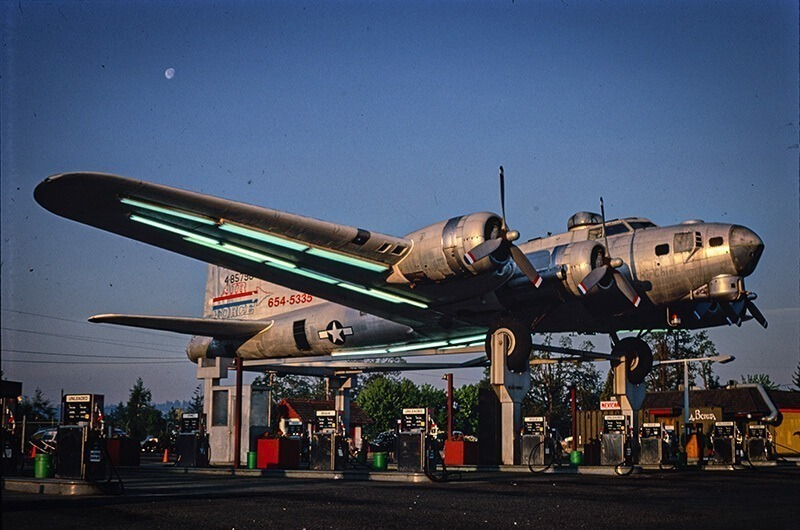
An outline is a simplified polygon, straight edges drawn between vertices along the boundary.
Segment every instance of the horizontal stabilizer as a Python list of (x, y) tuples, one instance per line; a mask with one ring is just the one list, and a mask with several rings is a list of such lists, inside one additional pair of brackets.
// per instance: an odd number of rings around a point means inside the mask
[(183, 334), (207, 336), (218, 338), (251, 337), (270, 328), (274, 321), (242, 320), (234, 320), (165, 316), (127, 315), (117, 314), (105, 314), (89, 317), (89, 321), (95, 323), (105, 323), (173, 332)]

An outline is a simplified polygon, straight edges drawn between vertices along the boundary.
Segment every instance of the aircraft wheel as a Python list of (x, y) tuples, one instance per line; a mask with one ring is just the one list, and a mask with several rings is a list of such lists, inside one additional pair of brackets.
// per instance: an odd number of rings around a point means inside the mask
[(532, 347), (532, 342), (531, 333), (529, 327), (523, 324), (519, 320), (508, 318), (504, 318), (491, 326), (487, 334), (485, 345), (487, 354), (492, 361), (492, 351), (493, 337), (498, 334), (505, 336), (508, 343), (508, 351), (506, 359), (506, 364), (509, 370), (518, 373), (523, 373), (529, 369), (529, 360)]
[(627, 374), (627, 378), (630, 383), (637, 385), (643, 382), (651, 370), (653, 362), (653, 357), (651, 349), (645, 341), (636, 337), (628, 337), (619, 341), (614, 347), (612, 351), (615, 355), (624, 355), (626, 360)]

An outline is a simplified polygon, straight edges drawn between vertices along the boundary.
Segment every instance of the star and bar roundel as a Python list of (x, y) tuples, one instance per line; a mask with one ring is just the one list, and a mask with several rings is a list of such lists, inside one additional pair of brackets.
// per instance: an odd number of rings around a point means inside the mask
[(341, 345), (345, 344), (347, 336), (353, 335), (353, 331), (352, 327), (345, 327), (337, 320), (332, 320), (327, 326), (325, 330), (317, 332), (320, 339), (327, 339), (335, 345)]

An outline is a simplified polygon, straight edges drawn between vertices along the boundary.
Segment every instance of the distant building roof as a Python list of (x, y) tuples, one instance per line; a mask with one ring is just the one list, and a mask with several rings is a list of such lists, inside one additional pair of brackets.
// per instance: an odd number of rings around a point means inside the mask
[[(287, 399), (282, 399), (278, 404), (278, 409), (281, 416), (288, 419), (299, 419), (304, 422), (313, 422), (316, 418), (316, 411), (321, 410), (335, 410), (335, 403), (333, 400), (288, 399)], [(351, 425), (367, 425), (373, 423), (372, 419), (356, 404), (351, 402), (350, 407), (350, 421)]]
[(767, 390), (767, 393), (774, 404), (779, 410), (791, 410), (800, 411), (800, 391), (769, 390)]
[[(689, 393), (690, 407), (702, 408), (707, 407), (720, 407), (728, 414), (739, 415), (754, 414), (766, 415), (771, 412), (758, 390), (754, 388), (733, 387), (708, 390), (691, 390)], [(683, 408), (683, 391), (668, 391), (662, 392), (647, 393), (641, 409), (670, 409), (675, 407)]]

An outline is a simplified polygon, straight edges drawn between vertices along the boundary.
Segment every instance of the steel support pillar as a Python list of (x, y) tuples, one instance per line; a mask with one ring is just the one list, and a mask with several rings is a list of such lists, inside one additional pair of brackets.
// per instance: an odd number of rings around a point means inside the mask
[(501, 414), (501, 462), (505, 465), (513, 465), (520, 462), (518, 437), (522, 427), (522, 402), (530, 387), (530, 375), (529, 371), (519, 374), (509, 370), (506, 363), (510, 338), (497, 332), (493, 337), (490, 379), (492, 387), (500, 402)]

